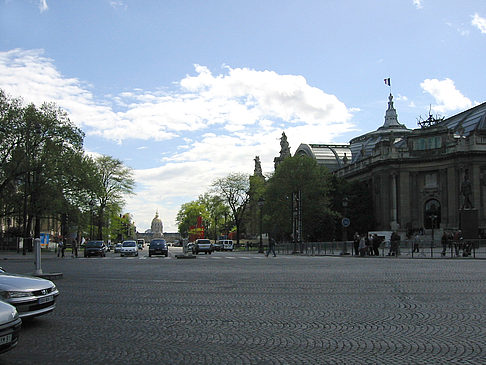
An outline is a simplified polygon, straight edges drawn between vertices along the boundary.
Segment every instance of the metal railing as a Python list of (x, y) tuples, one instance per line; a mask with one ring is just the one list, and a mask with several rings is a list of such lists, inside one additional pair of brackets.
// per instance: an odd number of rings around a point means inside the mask
[[(459, 258), (486, 259), (486, 239), (464, 239), (458, 243), (450, 242), (444, 248), (440, 239), (433, 240), (427, 239), (418, 241), (418, 246), (415, 245), (416, 241), (411, 239), (400, 241), (396, 254), (391, 250), (389, 243), (382, 243), (379, 247), (379, 257), (395, 257), (415, 259), (426, 258), (430, 259), (443, 258)], [(304, 242), (300, 244), (289, 242), (277, 243), (276, 248), (277, 254), (287, 255), (294, 254), (313, 256), (357, 256), (354, 247), (353, 241), (334, 241), (332, 242)], [(365, 256), (371, 256), (371, 249), (367, 249)]]

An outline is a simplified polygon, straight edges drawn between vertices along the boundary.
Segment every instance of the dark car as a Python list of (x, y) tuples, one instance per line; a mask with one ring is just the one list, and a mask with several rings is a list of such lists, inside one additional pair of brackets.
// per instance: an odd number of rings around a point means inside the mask
[(149, 250), (149, 258), (153, 255), (165, 255), (165, 257), (168, 257), (168, 247), (166, 241), (163, 239), (154, 239), (150, 241)]
[(106, 253), (106, 247), (103, 241), (88, 241), (85, 246), (84, 253), (84, 257), (96, 256), (105, 257)]

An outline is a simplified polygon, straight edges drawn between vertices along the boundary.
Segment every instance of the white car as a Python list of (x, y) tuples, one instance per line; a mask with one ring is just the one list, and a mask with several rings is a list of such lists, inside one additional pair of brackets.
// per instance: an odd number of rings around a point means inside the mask
[(221, 245), (221, 251), (233, 251), (234, 247), (233, 241), (231, 240), (221, 240), (217, 242)]
[(127, 240), (122, 242), (122, 247), (120, 253), (121, 257), (126, 256), (138, 256), (138, 247), (136, 241), (132, 240)]

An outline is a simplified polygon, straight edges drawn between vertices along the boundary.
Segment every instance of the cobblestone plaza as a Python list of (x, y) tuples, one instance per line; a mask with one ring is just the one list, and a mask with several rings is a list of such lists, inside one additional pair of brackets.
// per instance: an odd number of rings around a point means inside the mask
[[(63, 278), (55, 281), (61, 292), (56, 309), (52, 314), (24, 323), (17, 348), (0, 356), (1, 364), (293, 364), (486, 364), (486, 317), (484, 307), (486, 295), (486, 266), (483, 260), (415, 260), (380, 258), (278, 256), (266, 258), (262, 255), (246, 253), (216, 253), (191, 260), (176, 260), (171, 254), (169, 258), (148, 258), (144, 253), (138, 258), (121, 258), (113, 254), (97, 259), (46, 258), (43, 262), (43, 271), (62, 272)], [(11, 272), (28, 272), (32, 270), (32, 261), (27, 259), (10, 259), (2, 262), (2, 267)]]

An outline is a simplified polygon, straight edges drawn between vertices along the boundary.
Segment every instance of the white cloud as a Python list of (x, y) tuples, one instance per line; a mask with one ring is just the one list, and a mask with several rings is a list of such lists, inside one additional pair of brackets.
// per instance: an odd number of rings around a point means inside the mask
[(422, 1), (423, 0), (413, 0), (413, 2), (414, 6), (418, 9), (422, 9), (423, 8)]
[(476, 13), (475, 13), (471, 22), (471, 24), (479, 29), (482, 34), (486, 34), (486, 18), (481, 17)]
[(454, 82), (450, 79), (447, 78), (443, 80), (433, 79), (426, 79), (420, 84), (423, 90), (431, 95), (435, 100), (437, 104), (432, 106), (432, 108), (435, 112), (442, 113), (470, 108), (472, 106), (472, 102), (459, 91), (456, 88)]
[(47, 11), (48, 9), (47, 0), (39, 0), (39, 8), (41, 12)]
[(121, 8), (119, 9), (127, 10), (128, 6), (124, 1), (118, 0), (112, 0), (108, 2), (112, 8), (116, 9)]
[[(158, 167), (142, 170), (136, 168), (137, 196), (127, 197), (127, 211), (133, 214), (140, 229), (147, 229), (157, 208), (160, 212), (165, 228), (171, 231), (175, 230), (175, 216), (181, 203), (196, 199), (198, 195), (205, 192), (213, 180), (233, 172), (253, 173), (254, 157), (260, 155), (264, 172), (273, 172), (273, 158), (279, 154), (279, 141), (282, 131), (286, 131), (292, 151), (301, 143), (329, 142), (354, 128), (350, 120), (354, 109), (349, 109), (336, 97), (308, 84), (304, 77), (297, 75), (281, 75), (269, 70), (263, 71), (225, 66), (220, 74), (214, 74), (205, 66), (195, 65), (195, 73), (175, 83), (169, 91), (146, 91), (138, 89), (98, 99), (91, 91), (93, 87), (78, 79), (62, 75), (56, 68), (53, 60), (46, 57), (42, 50), (14, 50), (0, 53), (0, 86), (10, 95), (23, 97), (25, 101), (37, 104), (47, 101), (56, 103), (68, 112), (71, 120), (84, 130), (88, 137), (94, 135), (117, 141), (132, 139), (145, 140), (143, 146), (151, 147), (150, 143), (172, 139), (175, 145), (169, 150), (163, 149), (164, 144), (157, 144), (157, 152), (163, 157)], [(109, 154), (98, 146), (95, 151)]]

